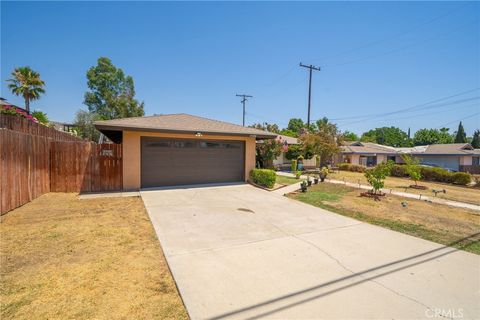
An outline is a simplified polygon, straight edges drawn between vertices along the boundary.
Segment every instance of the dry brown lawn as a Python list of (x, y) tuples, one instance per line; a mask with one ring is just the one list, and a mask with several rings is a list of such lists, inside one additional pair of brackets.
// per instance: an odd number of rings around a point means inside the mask
[(31, 202), (2, 216), (0, 253), (1, 273), (1, 319), (188, 319), (187, 315), (142, 202), (139, 197), (79, 200), (76, 194), (49, 193)]
[[(439, 190), (445, 189), (447, 193), (438, 193), (437, 197), (445, 199), (480, 205), (480, 189), (472, 187), (460, 186), (450, 184), (424, 181), (419, 181), (417, 184), (428, 187), (428, 190), (421, 190), (407, 187), (415, 183), (407, 178), (392, 177), (388, 177), (385, 181), (385, 188), (392, 189), (398, 191), (427, 195), (428, 196), (434, 196), (432, 189)], [(330, 173), (328, 177), (330, 179), (345, 180), (345, 181), (364, 184), (369, 185), (363, 173), (352, 172), (348, 171), (340, 171), (337, 173)]]
[[(379, 201), (369, 198), (359, 196), (361, 191), (341, 185), (328, 183), (321, 183), (312, 187), (305, 193), (291, 193), (289, 197), (363, 221), (388, 228), (439, 243), (449, 245), (461, 239), (474, 235), (471, 239), (453, 246), (472, 252), (480, 254), (480, 215), (476, 211), (427, 202), (419, 200), (407, 199), (391, 195), (386, 196)], [(405, 208), (402, 203), (406, 204)]]

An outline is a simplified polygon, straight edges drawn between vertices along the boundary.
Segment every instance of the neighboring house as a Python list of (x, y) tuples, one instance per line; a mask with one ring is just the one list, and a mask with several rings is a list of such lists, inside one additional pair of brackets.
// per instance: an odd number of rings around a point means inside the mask
[(53, 127), (57, 130), (66, 132), (70, 132), (76, 128), (76, 125), (69, 123), (53, 121), (49, 121), (49, 123), (53, 125)]
[(137, 190), (141, 188), (152, 187), (209, 183), (244, 181), (248, 179), (249, 173), (255, 166), (255, 142), (259, 139), (273, 139), (278, 135), (260, 130), (224, 122), (186, 114), (163, 115), (128, 118), (95, 122), (95, 127), (114, 142), (123, 144), (123, 190)]
[(451, 144), (439, 144), (406, 148), (397, 148), (366, 142), (348, 142), (341, 147), (342, 151), (339, 157), (341, 162), (346, 162), (368, 166), (373, 166), (384, 161), (391, 160), (397, 163), (403, 163), (401, 156), (403, 154), (408, 154), (418, 159), (421, 164), (445, 168), (454, 171), (463, 171), (476, 172), (480, 170), (480, 149), (474, 149), (469, 143)]
[(476, 169), (471, 167), (476, 167), (480, 168), (479, 160), (480, 158), (480, 149), (475, 149), (468, 143), (457, 143), (453, 144), (437, 144), (425, 146), (421, 146), (412, 148), (398, 148), (399, 153), (406, 153), (418, 158), (421, 164), (441, 167), (455, 171), (469, 171), (469, 169)]
[[(290, 169), (291, 164), (291, 160), (288, 160), (285, 156), (285, 154), (288, 150), (288, 146), (296, 145), (300, 144), (298, 138), (282, 135), (278, 134), (276, 138), (278, 140), (285, 145), (281, 153), (277, 158), (273, 160), (273, 166), (280, 168)], [(305, 159), (302, 161), (304, 167), (315, 167), (316, 161), (314, 157), (311, 159)], [(261, 139), (256, 143), (262, 143)]]
[(340, 162), (345, 162), (367, 166), (374, 166), (382, 162), (386, 162), (387, 160), (391, 160), (396, 162), (400, 161), (396, 158), (400, 158), (396, 149), (392, 147), (377, 144), (368, 142), (345, 142), (343, 146), (341, 146), (341, 150)]

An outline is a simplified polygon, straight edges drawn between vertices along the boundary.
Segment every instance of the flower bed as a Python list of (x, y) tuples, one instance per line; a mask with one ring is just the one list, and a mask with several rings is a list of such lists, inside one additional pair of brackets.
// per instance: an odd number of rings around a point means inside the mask
[(27, 112), (16, 107), (14, 106), (6, 105), (0, 107), (0, 113), (3, 114), (11, 115), (19, 117), (24, 118), (35, 123), (39, 123), (39, 122), (36, 118), (29, 114)]

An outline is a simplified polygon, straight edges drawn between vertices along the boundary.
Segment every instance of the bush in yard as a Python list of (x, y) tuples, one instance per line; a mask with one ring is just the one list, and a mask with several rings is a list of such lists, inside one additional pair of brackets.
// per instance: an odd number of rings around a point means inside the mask
[(405, 163), (406, 174), (415, 182), (415, 186), (417, 186), (417, 183), (422, 177), (418, 159), (413, 158), (409, 155), (403, 153), (402, 158)]
[(297, 171), (297, 160), (292, 160), (291, 165), (291, 172), (294, 173)]
[(341, 163), (338, 165), (339, 169), (339, 170), (350, 171), (354, 172), (358, 172), (362, 173), (365, 172), (366, 167), (361, 165), (352, 164), (348, 163)]
[(365, 174), (364, 174), (369, 184), (372, 186), (374, 195), (375, 194), (377, 194), (377, 190), (378, 191), (384, 187), (384, 181), (386, 177), (390, 175), (391, 169), (393, 165), (393, 163), (389, 161), (390, 162), (383, 162), (379, 164), (373, 168), (365, 170)]
[(452, 174), (452, 183), (461, 185), (465, 185), (469, 184), (472, 180), (472, 178), (470, 174), (469, 173), (461, 172), (456, 172)]
[(250, 177), (252, 181), (256, 184), (269, 188), (273, 188), (275, 184), (276, 180), (276, 174), (274, 170), (264, 169), (253, 169), (250, 173)]
[(391, 172), (391, 176), (399, 177), (403, 177), (407, 176), (406, 169), (407, 168), (403, 165), (396, 164), (392, 166)]
[(420, 171), (422, 176), (424, 180), (441, 182), (450, 183), (452, 182), (452, 178), (453, 174), (445, 169), (433, 167), (434, 168), (426, 167), (420, 167)]

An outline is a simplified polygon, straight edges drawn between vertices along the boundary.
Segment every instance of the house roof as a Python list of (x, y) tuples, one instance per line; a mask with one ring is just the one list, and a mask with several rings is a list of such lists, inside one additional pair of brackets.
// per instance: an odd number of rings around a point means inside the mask
[(348, 142), (342, 146), (342, 151), (345, 153), (370, 154), (376, 153), (379, 154), (402, 154), (425, 155), (480, 155), (480, 149), (475, 149), (468, 143), (444, 144), (436, 144), (403, 148), (398, 148), (365, 142)]
[(342, 151), (345, 153), (350, 153), (371, 154), (393, 154), (398, 153), (394, 147), (386, 146), (368, 142), (349, 142), (345, 145), (341, 146)]
[(242, 126), (230, 123), (201, 117), (182, 113), (180, 114), (173, 114), (117, 119), (101, 121), (96, 121), (94, 124), (96, 128), (108, 136), (112, 131), (116, 132), (125, 130), (140, 131), (168, 132), (173, 133), (190, 133), (217, 134), (237, 136), (254, 136), (258, 139), (267, 139), (276, 138), (276, 134), (252, 128)]
[[(279, 134), (277, 134), (276, 137), (276, 139), (281, 140), (282, 144), (285, 140), (286, 141), (288, 145), (292, 145), (299, 144), (299, 142), (298, 138), (287, 136)], [(263, 140), (257, 140), (257, 143), (263, 143)]]

